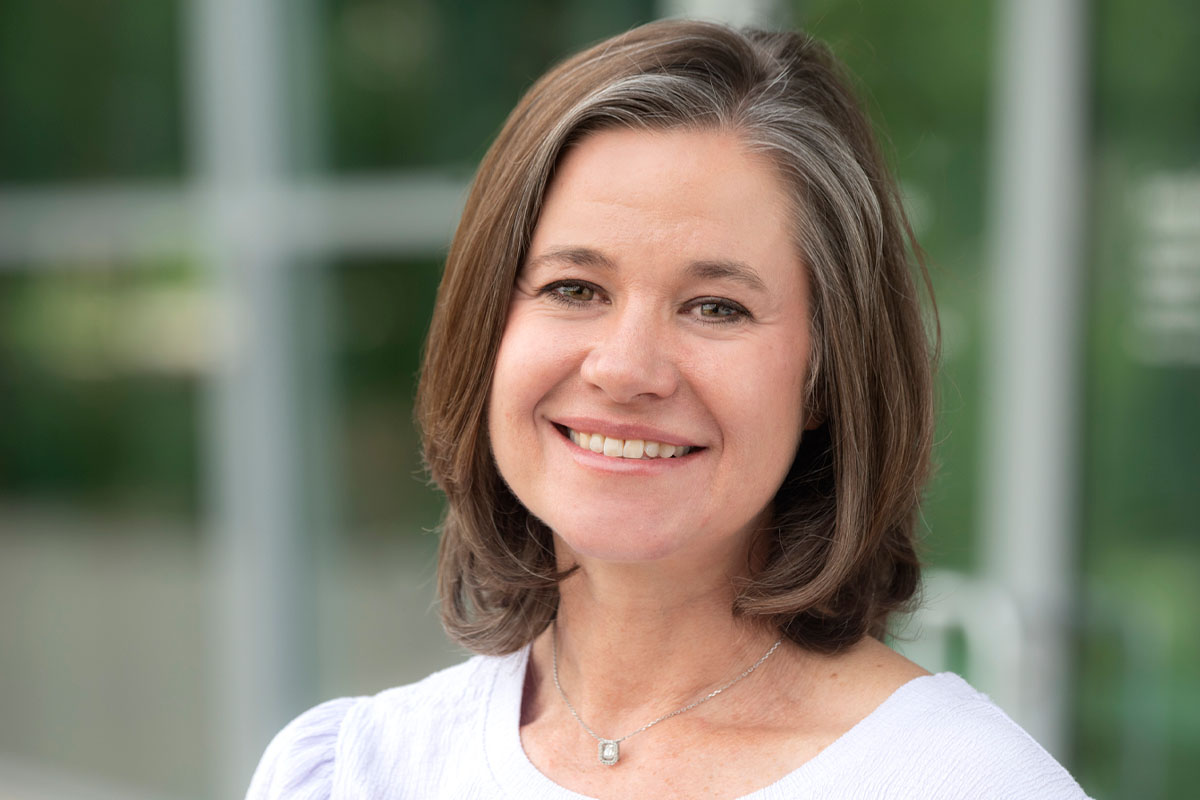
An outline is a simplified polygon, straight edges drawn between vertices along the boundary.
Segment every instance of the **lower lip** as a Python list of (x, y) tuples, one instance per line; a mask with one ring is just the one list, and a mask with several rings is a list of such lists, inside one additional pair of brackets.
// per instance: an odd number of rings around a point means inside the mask
[(551, 431), (562, 443), (577, 463), (587, 467), (613, 473), (637, 475), (658, 475), (673, 470), (687, 467), (703, 450), (693, 452), (681, 457), (639, 459), (612, 457), (597, 453), (579, 446), (563, 435), (558, 429), (551, 425)]

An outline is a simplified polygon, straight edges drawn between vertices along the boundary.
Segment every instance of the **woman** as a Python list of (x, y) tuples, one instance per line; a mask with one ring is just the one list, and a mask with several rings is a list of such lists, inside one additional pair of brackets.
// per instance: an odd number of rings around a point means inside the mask
[(408, 687), (318, 706), (289, 725), (270, 746), (250, 788), (250, 797), (922, 797), (1083, 797), (1072, 778), (1009, 719), (955, 675), (932, 676), (880, 643), (890, 614), (907, 605), (919, 582), (912, 526), (928, 465), (932, 425), (930, 359), (909, 259), (916, 246), (868, 125), (827, 50), (807, 37), (675, 21), (655, 23), (602, 43), (553, 69), (520, 102), (481, 165), (445, 266), (418, 396), (428, 468), (449, 500), (438, 569), (443, 615), (449, 634), (481, 656)]

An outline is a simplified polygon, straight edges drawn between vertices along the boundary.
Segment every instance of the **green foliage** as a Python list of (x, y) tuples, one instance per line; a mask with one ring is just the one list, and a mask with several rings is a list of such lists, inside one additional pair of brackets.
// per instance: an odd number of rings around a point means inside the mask
[(56, 181), (179, 176), (185, 167), (182, 125), (183, 92), (181, 0), (128, 0), (101, 2), (94, 0), (6, 0), (0, 10), (0, 162), (0, 183), (40, 183)]
[[(1090, 793), (1107, 798), (1146, 796), (1130, 731), (1162, 729), (1161, 796), (1186, 796), (1199, 781), (1200, 633), (1194, 623), (1200, 534), (1195, 512), (1200, 460), (1200, 372), (1194, 366), (1146, 364), (1129, 347), (1141, 254), (1149, 235), (1137, 218), (1137, 197), (1149, 176), (1200, 170), (1200, 4), (1189, 0), (1100, 0), (1090, 5), (1092, 174), (1084, 397), (1081, 409), (1080, 563), (1085, 587), (1077, 665), (1077, 768)], [(0, 273), (0, 497), (195, 518), (202, 508), (204, 387), (213, 367), (206, 360), (205, 288), (188, 264), (22, 266)], [(940, 468), (926, 504), (926, 557), (933, 565), (972, 568), (977, 560), (983, 310), (984, 245), (998, 3), (931, 0), (794, 0), (793, 19), (829, 43), (855, 75), (903, 185), (919, 237), (928, 252), (945, 334), (937, 456)], [(513, 0), (313, 0), (315, 39), (308, 70), (288, 70), (290, 101), (310, 107), (313, 131), (290, 131), (313, 150), (303, 166), (328, 175), (395, 170), (470, 172), (521, 93), (549, 64), (590, 42), (650, 19), (658, 5), (650, 0)], [(186, 4), (180, 0), (5, 0), (0, 6), (0, 183), (8, 190), (77, 181), (189, 180)], [(439, 273), (437, 260), (339, 258), (317, 268), (330, 323), (323, 352), (302, 352), (299, 362), (327, 380), (336, 417), (332, 448), (309, 454), (333, 462), (346, 540), (358, 544), (435, 524), (439, 497), (424, 485), (411, 411), (418, 359)]]
[(1123, 157), (1140, 166), (1194, 169), (1200, 164), (1200, 49), (1196, 46), (1200, 30), (1200, 4), (1187, 0), (1099, 0), (1095, 3), (1094, 54), (1092, 61), (1096, 85), (1096, 134), (1102, 146), (1111, 143), (1119, 147)]
[(625, 0), (600, 5), (581, 1), (533, 0), (499, 3), (420, 0), (331, 0), (321, 6), (324, 90), (328, 102), (329, 147), (326, 155), (332, 170), (349, 170), (440, 165), (470, 168), (476, 163), (523, 91), (552, 63), (588, 43), (652, 18), (653, 3), (648, 0)]
[(180, 318), (197, 290), (193, 274), (171, 266), (150, 272), (134, 268), (44, 274), (14, 273), (0, 275), (0, 495), (40, 501), (192, 516), (199, 512), (198, 425), (202, 388), (189, 344), (170, 320)]
[(940, 408), (935, 459), (938, 467), (924, 506), (924, 557), (935, 566), (967, 568), (975, 562), (979, 449), (979, 361), (982, 330), (980, 279), (982, 275), (987, 116), (990, 97), (993, 31), (987, 3), (941, 3), (929, 0), (901, 3), (818, 1), (795, 3), (797, 24), (828, 43), (853, 74), (905, 192), (911, 218), (928, 259), (942, 322), (944, 350), (938, 386)]
[(426, 484), (413, 417), (413, 402), (421, 352), (441, 271), (438, 262), (372, 259), (339, 262), (333, 267), (331, 292), (334, 297), (335, 331), (331, 348), (335, 358), (340, 426), (337, 452), (330, 454), (338, 465), (347, 514), (346, 527), (348, 535), (360, 538), (395, 536), (399, 531), (417, 532), (434, 528), (441, 513), (440, 496)]

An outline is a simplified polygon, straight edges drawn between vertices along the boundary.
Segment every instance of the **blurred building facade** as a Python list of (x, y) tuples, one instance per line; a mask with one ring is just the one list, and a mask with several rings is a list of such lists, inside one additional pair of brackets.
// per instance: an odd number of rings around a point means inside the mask
[(926, 505), (927, 609), (898, 634), (898, 645), (930, 668), (959, 668), (1041, 738), (1098, 799), (1188, 797), (1200, 776), (1200, 522), (1200, 52), (1200, 6), (1183, 0), (958, 3), (821, 0), (746, 3), (424, 0), (131, 0), (118, 4), (5, 0), (0, 9), (0, 561), (0, 796), (39, 798), (235, 797), (272, 731), (315, 701), (405, 683), (462, 657), (438, 632), (431, 583), (439, 499), (423, 482), (410, 411), (419, 351), (444, 253), (472, 169), (522, 90), (553, 61), (583, 45), (663, 14), (687, 13), (805, 27), (828, 41), (857, 74), (883, 131), (932, 270), (944, 334), (938, 472)]

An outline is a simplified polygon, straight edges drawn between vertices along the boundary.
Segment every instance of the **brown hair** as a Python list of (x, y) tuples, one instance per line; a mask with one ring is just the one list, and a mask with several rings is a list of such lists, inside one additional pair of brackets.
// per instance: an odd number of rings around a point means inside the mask
[(773, 524), (758, 534), (765, 562), (737, 587), (734, 612), (767, 621), (802, 646), (827, 653), (884, 630), (888, 615), (911, 600), (920, 577), (912, 529), (928, 468), (932, 435), (931, 355), (923, 326), (912, 261), (929, 285), (897, 192), (866, 119), (835, 60), (824, 46), (805, 34), (741, 31), (702, 22), (661, 20), (601, 43), (556, 66), (530, 89), (515, 108), (479, 168), (447, 259), (427, 346), (416, 406), (428, 470), (449, 501), (441, 538), (439, 577), (443, 621), (451, 637), (478, 653), (509, 653), (534, 639), (556, 614), (559, 580), (551, 532), (514, 497), (495, 467), (486, 430), (487, 399), (511, 292), (557, 161), (566, 147), (589, 133), (606, 128), (717, 128), (736, 132), (750, 149), (770, 157), (793, 194), (797, 245), (810, 274), (813, 348), (806, 400), (824, 422), (804, 436), (789, 474), (775, 496)]

